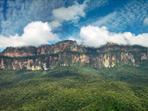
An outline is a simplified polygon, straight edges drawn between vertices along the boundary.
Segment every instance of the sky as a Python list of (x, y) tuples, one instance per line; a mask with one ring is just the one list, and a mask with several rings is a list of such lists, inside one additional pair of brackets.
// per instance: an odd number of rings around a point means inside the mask
[(99, 47), (109, 42), (124, 45), (139, 45), (143, 46), (148, 47), (148, 0), (0, 0), (0, 51), (4, 48), (12, 46), (12, 47), (21, 46), (39, 46), (43, 44), (52, 44), (59, 41), (68, 39), (72, 40), (76, 40), (78, 43), (82, 43), (87, 46), (95, 47)]

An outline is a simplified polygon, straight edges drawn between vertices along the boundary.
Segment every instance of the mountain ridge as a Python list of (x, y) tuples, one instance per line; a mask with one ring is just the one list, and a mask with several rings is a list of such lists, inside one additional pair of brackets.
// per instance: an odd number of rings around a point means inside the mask
[(22, 70), (47, 70), (54, 67), (59, 66), (72, 66), (76, 65), (89, 66), (98, 69), (103, 67), (110, 68), (115, 66), (121, 63), (135, 65), (133, 66), (137, 66), (143, 61), (148, 60), (148, 48), (146, 47), (134, 45), (135, 46), (121, 45), (110, 43), (108, 43), (98, 48), (93, 47), (89, 47), (77, 44), (77, 42), (76, 41), (68, 40), (64, 40), (66, 41), (61, 41), (55, 44), (49, 45), (42, 45), (38, 47), (29, 46), (27, 47), (9, 47), (4, 50), (0, 55), (0, 69)]

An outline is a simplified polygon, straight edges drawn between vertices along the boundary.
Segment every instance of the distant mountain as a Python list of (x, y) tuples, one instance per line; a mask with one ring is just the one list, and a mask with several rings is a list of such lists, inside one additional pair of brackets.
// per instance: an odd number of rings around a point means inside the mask
[(9, 47), (4, 50), (0, 55), (0, 69), (3, 70), (7, 69), (12, 70), (46, 70), (51, 69), (58, 66), (76, 66), (74, 65), (87, 66), (92, 67), (97, 69), (104, 68), (108, 68), (113, 67), (120, 64), (128, 64), (133, 66), (137, 66), (143, 61), (147, 61), (148, 59), (148, 48), (140, 46), (131, 46), (119, 45), (111, 43), (107, 43), (107, 44), (101, 47), (97, 48), (91, 47), (87, 47), (82, 45), (78, 45), (76, 41), (69, 40), (65, 40), (57, 43), (53, 45), (43, 45), (39, 47), (27, 46), (29, 47)]

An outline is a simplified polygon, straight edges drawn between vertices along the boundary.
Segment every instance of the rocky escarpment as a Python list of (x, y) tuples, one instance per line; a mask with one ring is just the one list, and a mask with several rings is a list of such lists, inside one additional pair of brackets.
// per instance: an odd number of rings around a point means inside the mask
[(53, 45), (43, 45), (39, 47), (19, 47), (15, 48), (11, 47), (6, 48), (0, 55), (0, 69), (3, 70), (46, 70), (59, 66), (72, 66), (76, 65), (89, 66), (98, 69), (104, 67), (108, 68), (113, 67), (119, 64), (130, 64), (136, 66), (137, 66), (143, 61), (144, 61), (148, 60), (148, 48), (143, 47), (139, 46), (122, 46), (114, 44), (109, 43), (99, 48), (95, 48), (87, 47), (80, 45), (77, 44), (76, 41), (66, 40), (67, 41), (62, 41)]

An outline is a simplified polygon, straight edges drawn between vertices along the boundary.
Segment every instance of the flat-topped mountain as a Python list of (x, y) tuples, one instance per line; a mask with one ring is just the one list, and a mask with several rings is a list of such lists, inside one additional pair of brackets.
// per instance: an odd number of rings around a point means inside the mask
[(107, 44), (101, 47), (97, 48), (91, 47), (87, 47), (82, 45), (78, 45), (76, 41), (69, 40), (65, 40), (52, 45), (44, 45), (37, 47), (30, 46), (26, 47), (9, 47), (4, 50), (0, 55), (0, 69), (21, 70), (46, 70), (59, 66), (75, 66), (73, 65), (89, 66), (98, 69), (104, 67), (109, 67), (107, 68), (113, 67), (119, 64), (130, 64), (136, 66), (137, 66), (143, 61), (147, 61), (148, 59), (148, 48), (140, 46), (129, 46), (119, 45), (111, 43), (107, 43)]
[(57, 43), (53, 45), (42, 45), (39, 47), (27, 46), (29, 47), (9, 47), (5, 49), (2, 53), (4, 56), (13, 57), (17, 57), (32, 56), (46, 54), (51, 54), (59, 52), (68, 51), (75, 51), (73, 50), (77, 51), (77, 49), (76, 49), (78, 46), (76, 42), (77, 41), (66, 40), (64, 41), (62, 41)]

